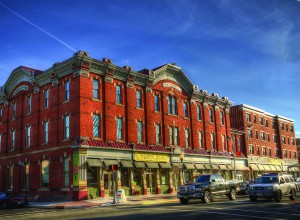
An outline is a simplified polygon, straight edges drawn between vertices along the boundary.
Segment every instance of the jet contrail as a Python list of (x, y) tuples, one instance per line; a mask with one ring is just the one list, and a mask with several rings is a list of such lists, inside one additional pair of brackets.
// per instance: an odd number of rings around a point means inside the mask
[(17, 16), (31, 25), (41, 31), (49, 36), (60, 43), (72, 50), (76, 52), (77, 52), (77, 51), (66, 43), (61, 40), (45, 30), (33, 23), (27, 19), (16, 12), (9, 8), (1, 2), (0, 3), (1, 7), (2, 6), (9, 11)]

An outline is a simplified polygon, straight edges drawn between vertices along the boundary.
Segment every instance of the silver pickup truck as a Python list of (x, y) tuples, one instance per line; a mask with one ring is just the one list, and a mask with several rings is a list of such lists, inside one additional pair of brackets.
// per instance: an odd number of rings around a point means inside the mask
[(209, 203), (213, 197), (226, 195), (231, 200), (236, 200), (236, 193), (240, 187), (240, 183), (233, 181), (225, 181), (220, 174), (212, 174), (210, 175), (202, 175), (198, 177), (195, 182), (189, 183), (184, 185), (180, 187), (178, 191), (177, 196), (182, 204), (187, 204), (189, 200), (194, 199), (201, 199), (205, 203)]

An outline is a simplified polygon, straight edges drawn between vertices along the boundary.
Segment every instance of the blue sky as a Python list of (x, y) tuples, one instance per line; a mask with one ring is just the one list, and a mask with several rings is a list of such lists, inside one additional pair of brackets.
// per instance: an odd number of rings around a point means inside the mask
[(76, 50), (88, 51), (93, 58), (101, 59), (105, 57), (112, 59), (115, 65), (131, 65), (136, 71), (146, 68), (151, 69), (166, 63), (176, 63), (185, 72), (192, 82), (210, 93), (218, 93), (221, 97), (226, 96), (236, 104), (247, 104), (264, 110), (270, 113), (284, 116), (295, 120), (296, 135), (300, 138), (300, 104), (299, 100), (300, 70), (300, 0), (160, 0), (85, 0), (54, 0), (50, 1), (30, 0), (0, 0), (0, 86), (4, 85), (12, 70), (22, 65), (42, 70), (48, 69), (53, 64), (71, 57)]

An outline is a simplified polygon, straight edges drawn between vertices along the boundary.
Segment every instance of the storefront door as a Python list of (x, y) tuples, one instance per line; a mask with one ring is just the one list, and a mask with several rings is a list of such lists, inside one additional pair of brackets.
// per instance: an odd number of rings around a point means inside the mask
[(146, 181), (148, 193), (153, 194), (157, 193), (156, 192), (157, 186), (157, 184), (155, 172), (153, 172), (149, 171), (151, 172), (146, 172)]
[(113, 177), (112, 172), (106, 171), (104, 171), (104, 185), (105, 195), (113, 196)]

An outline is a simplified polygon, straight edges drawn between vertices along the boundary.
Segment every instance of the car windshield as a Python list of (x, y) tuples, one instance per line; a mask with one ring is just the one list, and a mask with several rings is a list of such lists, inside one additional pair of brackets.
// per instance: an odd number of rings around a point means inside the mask
[(199, 176), (196, 180), (196, 182), (201, 182), (202, 183), (209, 182), (210, 176), (211, 175), (203, 175)]
[(278, 183), (278, 178), (273, 176), (266, 176), (264, 177), (259, 177), (256, 181), (256, 183), (264, 184), (273, 183)]
[(247, 182), (243, 182), (241, 185), (245, 187), (246, 186), (249, 184)]

